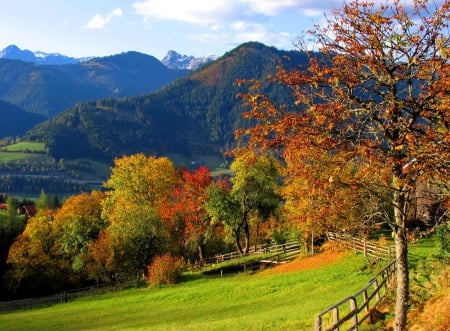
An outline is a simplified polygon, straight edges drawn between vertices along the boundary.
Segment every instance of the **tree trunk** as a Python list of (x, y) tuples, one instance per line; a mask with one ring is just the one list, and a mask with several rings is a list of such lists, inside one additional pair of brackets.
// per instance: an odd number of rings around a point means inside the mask
[(244, 254), (240, 241), (240, 228), (237, 230), (233, 230), (235, 242), (237, 248), (240, 255), (242, 255)]
[(249, 253), (250, 245), (250, 234), (249, 225), (246, 219), (244, 226), (244, 236), (245, 246), (244, 250), (245, 254), (247, 254)]
[(408, 264), (407, 241), (405, 222), (406, 216), (407, 204), (408, 202), (405, 195), (405, 192), (401, 190), (396, 190), (394, 193), (394, 206), (395, 228), (394, 234), (396, 258), (396, 278), (397, 280), (395, 318), (394, 327), (395, 331), (401, 331), (406, 330), (409, 293), (409, 275)]
[(204, 259), (204, 248), (202, 244), (198, 242), (197, 247), (199, 259), (202, 263)]

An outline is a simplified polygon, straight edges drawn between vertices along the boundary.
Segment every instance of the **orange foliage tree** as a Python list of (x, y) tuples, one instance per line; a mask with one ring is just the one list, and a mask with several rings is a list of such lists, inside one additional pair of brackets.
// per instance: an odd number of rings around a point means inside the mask
[[(395, 330), (405, 330), (409, 293), (406, 224), (414, 186), (420, 177), (440, 177), (443, 181), (448, 180), (450, 155), (449, 114), (450, 69), (449, 65), (450, 43), (447, 27), (450, 17), (450, 1), (414, 0), (406, 3), (398, 0), (373, 3), (369, 1), (351, 0), (335, 11), (330, 17), (326, 17), (323, 25), (314, 27), (308, 34), (317, 44), (320, 53), (309, 53), (309, 62), (304, 68), (289, 70), (280, 69), (276, 79), (283, 85), (292, 88), (294, 99), (293, 105), (277, 105), (256, 90), (243, 97), (249, 107), (246, 117), (260, 120), (259, 124), (247, 131), (251, 135), (250, 144), (284, 148), (284, 152), (316, 149), (340, 154), (341, 161), (362, 160), (364, 165), (358, 177), (360, 182), (371, 183), (373, 176), (389, 190), (394, 217), (390, 224), (393, 230), (396, 250), (397, 286), (395, 320)], [(298, 48), (307, 51), (310, 43), (301, 41)]]

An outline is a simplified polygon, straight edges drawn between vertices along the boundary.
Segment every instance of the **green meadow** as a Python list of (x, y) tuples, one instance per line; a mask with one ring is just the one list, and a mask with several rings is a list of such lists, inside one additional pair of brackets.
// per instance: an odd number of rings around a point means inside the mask
[[(195, 273), (186, 273), (179, 284), (161, 288), (151, 287), (137, 288), (95, 296), (82, 298), (63, 304), (56, 304), (50, 307), (4, 313), (0, 313), (0, 330), (144, 330), (313, 330), (315, 316), (326, 308), (361, 289), (386, 263), (373, 266), (363, 255), (351, 252), (343, 259), (327, 264), (321, 263), (308, 269), (282, 273), (263, 272), (252, 274), (239, 274), (224, 276), (206, 276)], [(423, 273), (424, 265), (438, 253), (436, 242), (432, 239), (426, 239), (410, 246), (410, 258), (412, 289), (417, 288), (417, 275)]]
[(58, 304), (45, 308), (0, 314), (0, 331), (11, 330), (311, 330), (314, 324), (315, 315), (332, 304), (355, 292), (365, 285), (376, 271), (367, 268), (367, 262), (363, 256), (351, 253), (348, 258), (337, 263), (302, 271), (279, 274), (241, 274), (223, 277), (207, 277), (194, 274), (186, 274), (183, 281), (176, 285), (163, 288), (145, 287), (80, 299), (64, 304)]
[(36, 142), (20, 142), (15, 144), (9, 145), (3, 148), (4, 151), (13, 152), (45, 152), (45, 145), (44, 143)]

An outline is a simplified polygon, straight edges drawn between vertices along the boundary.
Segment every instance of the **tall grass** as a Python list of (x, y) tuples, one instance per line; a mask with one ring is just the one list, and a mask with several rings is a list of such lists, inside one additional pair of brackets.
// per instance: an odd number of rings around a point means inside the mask
[(345, 260), (315, 269), (281, 274), (243, 274), (225, 277), (199, 277), (186, 275), (184, 282), (172, 287), (132, 289), (121, 292), (86, 298), (72, 302), (35, 310), (24, 311), (5, 314), (0, 314), (0, 330), (185, 330), (312, 330), (315, 315), (330, 305), (362, 288), (376, 271), (367, 268), (366, 261), (363, 256), (351, 253)]

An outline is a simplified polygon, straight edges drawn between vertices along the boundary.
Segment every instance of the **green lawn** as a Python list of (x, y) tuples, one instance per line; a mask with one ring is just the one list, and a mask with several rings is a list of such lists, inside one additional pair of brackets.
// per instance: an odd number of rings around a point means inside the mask
[(81, 299), (62, 305), (58, 304), (47, 308), (0, 314), (0, 330), (174, 330), (312, 330), (315, 315), (332, 304), (362, 288), (376, 271), (366, 271), (364, 256), (351, 254), (350, 257), (339, 263), (306, 271), (273, 275), (240, 275), (223, 277), (189, 277), (183, 282), (177, 285), (165, 288), (147, 288), (126, 290), (122, 292)]

